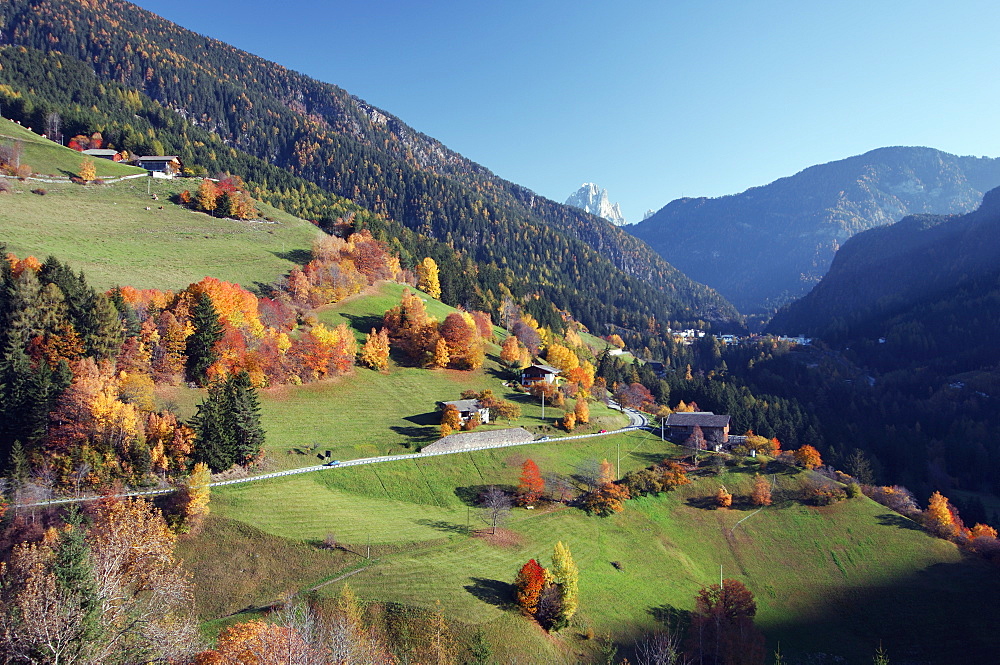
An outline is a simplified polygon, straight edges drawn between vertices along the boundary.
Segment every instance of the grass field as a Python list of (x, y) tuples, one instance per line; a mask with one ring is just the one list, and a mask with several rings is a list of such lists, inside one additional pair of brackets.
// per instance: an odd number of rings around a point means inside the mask
[[(240, 221), (214, 218), (171, 203), (168, 197), (182, 189), (197, 186), (189, 182), (138, 179), (103, 185), (45, 184), (46, 196), (28, 193), (36, 184), (14, 182), (15, 193), (0, 195), (0, 238), (19, 256), (34, 255), (43, 260), (50, 254), (84, 272), (90, 283), (101, 290), (117, 285), (131, 285), (139, 288), (180, 289), (209, 275), (254, 289), (257, 284), (268, 284), (294, 267), (297, 260), (307, 259), (312, 240), (320, 232), (309, 223), (266, 206), (260, 208), (273, 222)], [(147, 195), (147, 183), (158, 201)]]
[[(22, 146), (21, 164), (30, 166), (33, 174), (67, 177), (77, 175), (82, 162), (86, 157), (77, 151), (61, 146), (7, 119), (0, 118), (0, 142), (15, 141), (20, 142)], [(98, 178), (144, 173), (143, 169), (103, 159), (92, 159)]]
[[(719, 478), (703, 477), (673, 493), (629, 501), (625, 513), (608, 518), (591, 517), (574, 508), (515, 509), (507, 526), (512, 536), (502, 545), (466, 533), (485, 525), (468, 498), (487, 484), (514, 484), (525, 456), (534, 459), (544, 471), (574, 475), (592, 459), (615, 459), (620, 448), (622, 473), (678, 452), (649, 434), (638, 433), (341, 469), (217, 490), (213, 497), (214, 514), (231, 522), (249, 524), (272, 538), (314, 544), (331, 532), (352, 552), (362, 554), (371, 543), (375, 563), (349, 580), (365, 599), (428, 607), (440, 599), (452, 621), (493, 631), (499, 626), (517, 626), (518, 640), (499, 640), (497, 656), (506, 649), (540, 649), (528, 623), (509, 614), (509, 585), (519, 566), (531, 556), (548, 566), (554, 541), (568, 543), (581, 570), (581, 608), (573, 627), (547, 643), (545, 656), (535, 660), (521, 652), (519, 662), (587, 661), (595, 646), (579, 637), (589, 626), (599, 635), (609, 633), (626, 650), (640, 632), (660, 628), (664, 619), (691, 610), (696, 590), (723, 575), (740, 579), (754, 591), (759, 607), (757, 621), (773, 645), (779, 640), (786, 655), (823, 652), (843, 655), (850, 662), (868, 662), (880, 640), (898, 661), (949, 663), (954, 649), (985, 655), (1000, 644), (991, 623), (1000, 618), (988, 598), (1000, 590), (1000, 580), (992, 566), (964, 559), (952, 544), (929, 537), (911, 523), (862, 497), (821, 509), (786, 500), (755, 514), (750, 508), (706, 509), (702, 501), (724, 483), (735, 495), (748, 494), (753, 477), (741, 468), (729, 468)], [(795, 491), (804, 474), (776, 475), (777, 488)], [(340, 582), (321, 588), (320, 595), (337, 595)], [(949, 616), (948, 635), (943, 638), (936, 623)], [(308, 575), (299, 581), (305, 587), (313, 582)]]

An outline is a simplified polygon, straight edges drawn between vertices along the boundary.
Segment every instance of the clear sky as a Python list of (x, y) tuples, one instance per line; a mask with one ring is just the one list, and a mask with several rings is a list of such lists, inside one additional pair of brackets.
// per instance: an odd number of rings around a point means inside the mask
[(454, 1), (450, 0), (137, 0), (137, 4), (179, 24), (343, 88), (505, 177), (561, 202), (584, 182), (598, 182), (632, 222), (678, 197), (729, 195), (820, 164), (889, 145), (923, 145), (962, 155), (1000, 156), (1000, 38), (1000, 2), (880, 0), (813, 2), (573, 0)]

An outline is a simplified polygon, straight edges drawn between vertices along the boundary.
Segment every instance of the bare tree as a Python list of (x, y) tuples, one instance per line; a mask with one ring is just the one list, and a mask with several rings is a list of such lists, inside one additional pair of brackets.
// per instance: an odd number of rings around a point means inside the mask
[(507, 493), (495, 486), (491, 485), (481, 496), (482, 516), (485, 522), (491, 525), (492, 529), (491, 533), (495, 534), (497, 525), (505, 521), (509, 515), (512, 505), (511, 500)]
[(46, 115), (45, 124), (46, 129), (45, 133), (48, 138), (53, 141), (62, 144), (61, 121), (61, 115), (57, 112), (53, 111)]
[(691, 661), (685, 657), (681, 648), (679, 640), (676, 635), (666, 632), (658, 632), (646, 637), (639, 645), (637, 651), (637, 665), (688, 665)]

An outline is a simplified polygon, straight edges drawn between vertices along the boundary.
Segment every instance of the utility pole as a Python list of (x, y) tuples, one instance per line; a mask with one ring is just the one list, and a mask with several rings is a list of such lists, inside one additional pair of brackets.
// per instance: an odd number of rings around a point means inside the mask
[(620, 469), (620, 442), (616, 441), (617, 461), (617, 465), (616, 469), (617, 471), (616, 476), (616, 480), (621, 478)]
[(545, 396), (544, 389), (541, 393), (541, 397), (542, 411), (541, 418), (544, 423), (545, 417), (544, 413), (545, 405)]
[(664, 442), (664, 429), (665, 417), (661, 415), (660, 417), (661, 421), (661, 442)]

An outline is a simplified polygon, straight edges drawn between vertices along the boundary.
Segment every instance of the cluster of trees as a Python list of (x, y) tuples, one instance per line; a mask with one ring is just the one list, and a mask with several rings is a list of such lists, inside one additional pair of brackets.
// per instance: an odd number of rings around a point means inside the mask
[(485, 343), (493, 339), (493, 327), (490, 315), (482, 312), (452, 312), (441, 323), (428, 315), (423, 300), (416, 294), (406, 289), (403, 294), (400, 305), (385, 312), (383, 323), (389, 337), (410, 362), (419, 366), (470, 370), (480, 368), (485, 360)]
[(23, 179), (31, 175), (32, 171), (30, 165), (22, 162), (23, 148), (23, 143), (18, 140), (5, 140), (0, 143), (0, 173), (6, 175), (15, 176)]
[(213, 179), (203, 179), (196, 192), (193, 196), (189, 190), (184, 190), (178, 195), (178, 199), (181, 204), (189, 206), (193, 209), (217, 216), (243, 220), (256, 219), (260, 214), (254, 199), (246, 190), (246, 185), (239, 176), (226, 174)]
[(13, 547), (5, 566), (0, 567), (0, 651), (8, 662), (103, 664), (164, 661), (185, 662), (193, 653), (198, 642), (197, 624), (187, 615), (192, 602), (191, 583), (174, 556), (175, 537), (158, 510), (145, 500), (106, 498), (96, 503), (87, 514), (71, 512), (64, 523), (48, 528), (40, 539), (23, 542)]
[(1000, 541), (997, 537), (997, 529), (985, 523), (977, 522), (971, 528), (966, 526), (956, 506), (945, 496), (938, 491), (934, 491), (929, 498), (927, 508), (921, 510), (913, 494), (903, 486), (881, 486), (863, 485), (862, 489), (869, 498), (921, 524), (933, 535), (954, 542), (967, 551), (973, 552), (992, 560), (1000, 560)]
[(554, 547), (552, 558), (552, 567), (547, 569), (538, 564), (534, 558), (522, 566), (515, 579), (514, 584), (517, 605), (524, 614), (535, 619), (546, 630), (557, 631), (567, 626), (578, 609), (579, 601), (579, 572), (569, 549), (560, 540)]

